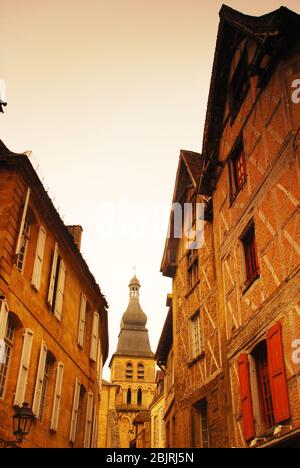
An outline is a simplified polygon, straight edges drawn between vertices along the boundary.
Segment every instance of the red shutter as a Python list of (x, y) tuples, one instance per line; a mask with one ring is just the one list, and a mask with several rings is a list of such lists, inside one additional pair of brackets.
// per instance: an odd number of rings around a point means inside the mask
[(274, 409), (275, 423), (279, 423), (290, 418), (290, 413), (288, 393), (285, 369), (282, 340), (281, 323), (279, 322), (271, 328), (267, 334), (268, 362), (269, 369), (273, 404)]
[(255, 431), (253, 414), (252, 403), (249, 369), (248, 357), (247, 354), (243, 354), (239, 357), (238, 364), (239, 378), (240, 386), (241, 406), (243, 422), (243, 429), (245, 440), (247, 441), (255, 436)]

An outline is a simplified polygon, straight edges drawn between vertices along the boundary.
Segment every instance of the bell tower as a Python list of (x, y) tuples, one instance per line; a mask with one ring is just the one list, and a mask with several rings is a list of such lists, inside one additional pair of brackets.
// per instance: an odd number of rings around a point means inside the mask
[(119, 391), (116, 397), (116, 407), (118, 414), (118, 418), (120, 441), (121, 448), (126, 448), (130, 446), (134, 431), (132, 423), (134, 419), (140, 412), (147, 411), (155, 395), (155, 358), (150, 346), (148, 331), (146, 327), (147, 317), (139, 304), (141, 284), (135, 274), (129, 284), (129, 301), (128, 306), (121, 319), (117, 348), (110, 362), (111, 374), (111, 383), (119, 385)]

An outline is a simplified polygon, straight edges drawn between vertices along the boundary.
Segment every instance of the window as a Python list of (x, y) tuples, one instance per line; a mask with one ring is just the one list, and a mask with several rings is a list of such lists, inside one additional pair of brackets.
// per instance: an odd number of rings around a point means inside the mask
[(245, 287), (249, 287), (260, 275), (259, 269), (256, 244), (254, 223), (248, 229), (241, 239), (243, 244), (245, 263), (245, 270), (246, 276)]
[(138, 379), (142, 380), (143, 378), (144, 380), (144, 366), (141, 362), (139, 365), (138, 363)]
[(201, 318), (200, 311), (197, 311), (191, 319), (190, 322), (190, 331), (191, 353), (191, 359), (194, 360), (198, 358), (201, 355), (202, 351), (201, 327)]
[(138, 406), (141, 406), (142, 404), (142, 389), (140, 388), (138, 389), (137, 398), (137, 402)]
[(24, 269), (26, 255), (28, 242), (29, 241), (30, 227), (30, 221), (28, 216), (26, 216), (22, 233), (19, 252), (17, 256), (16, 263), (17, 269), (22, 273)]
[(127, 405), (129, 406), (131, 405), (132, 397), (132, 393), (130, 388), (128, 388), (127, 393)]
[(0, 398), (4, 398), (5, 385), (7, 380), (12, 351), (13, 347), (13, 343), (15, 334), (15, 330), (16, 328), (11, 318), (9, 318), (7, 322), (6, 330), (4, 339), (5, 345), (4, 363), (0, 364)]
[(201, 444), (201, 448), (209, 448), (209, 435), (208, 420), (207, 409), (207, 405), (206, 401), (202, 401), (204, 402), (201, 402), (199, 410), (200, 414), (200, 428)]
[[(269, 429), (273, 428), (275, 424), (284, 423), (288, 421), (291, 417), (289, 401), (289, 395), (285, 367), (285, 362), (282, 338), (281, 322), (277, 322), (267, 333), (266, 339), (258, 344), (254, 349), (252, 353), (253, 365), (253, 370), (250, 378), (249, 363), (249, 356), (245, 353), (241, 355), (238, 360), (238, 369), (240, 388), (241, 408), (243, 423), (243, 429), (245, 440), (249, 441), (258, 433), (263, 434)], [(256, 388), (256, 392), (252, 394), (252, 388)]]
[(263, 413), (264, 421), (267, 428), (271, 428), (275, 426), (274, 411), (271, 388), (270, 376), (268, 363), (268, 359), (267, 346), (264, 340), (255, 350), (255, 357), (257, 376), (258, 385), (261, 402), (261, 406)]
[(198, 280), (198, 251), (195, 249), (190, 249), (187, 256), (188, 262), (188, 285), (189, 291), (195, 286)]
[(50, 369), (52, 361), (51, 357), (49, 353), (47, 353), (45, 365), (44, 375), (42, 385), (41, 391), (41, 395), (40, 408), (38, 418), (39, 421), (42, 422), (44, 412), (46, 404), (46, 397), (48, 385), (48, 383), (50, 376)]
[(246, 169), (245, 156), (242, 137), (240, 138), (234, 148), (229, 158), (229, 166), (230, 186), (230, 190), (231, 202), (233, 202), (236, 196), (240, 191), (245, 183), (247, 178), (246, 175)]
[(129, 380), (133, 378), (133, 367), (131, 363), (127, 363), (126, 368), (126, 379)]
[(246, 96), (250, 86), (250, 80), (248, 70), (248, 57), (247, 48), (245, 47), (243, 51), (239, 62), (234, 73), (231, 81), (229, 87), (229, 105), (231, 117), (231, 124), (233, 124), (237, 115)]

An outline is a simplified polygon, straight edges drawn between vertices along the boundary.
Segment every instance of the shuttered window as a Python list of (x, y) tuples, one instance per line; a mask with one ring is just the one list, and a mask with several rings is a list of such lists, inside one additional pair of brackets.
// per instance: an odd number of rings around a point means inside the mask
[(91, 446), (92, 427), (93, 421), (93, 412), (94, 396), (92, 392), (88, 392), (87, 399), (86, 419), (85, 422), (84, 443), (84, 448), (90, 448)]
[(95, 362), (96, 362), (97, 356), (97, 351), (99, 335), (99, 315), (96, 311), (95, 313), (94, 311), (93, 316), (92, 333), (91, 340), (90, 355), (90, 359)]
[(250, 379), (248, 358), (247, 354), (242, 354), (238, 361), (238, 369), (240, 388), (241, 407), (243, 422), (243, 429), (245, 440), (247, 441), (255, 436), (255, 431), (253, 414), (252, 401)]
[(76, 439), (77, 426), (78, 422), (79, 403), (80, 399), (81, 384), (79, 379), (77, 377), (76, 379), (74, 389), (73, 405), (72, 407), (71, 420), (70, 427), (69, 440), (71, 443), (75, 443)]
[(289, 401), (286, 377), (284, 358), (282, 339), (282, 334), (281, 323), (279, 322), (271, 328), (267, 334), (268, 364), (269, 368), (272, 397), (274, 409), (275, 423), (277, 424), (290, 418), (290, 412)]
[(57, 431), (58, 427), (59, 419), (60, 408), (62, 392), (62, 388), (64, 369), (64, 365), (62, 362), (58, 362), (57, 366), (55, 387), (53, 404), (51, 420), (50, 426), (50, 430), (55, 431)]
[(78, 333), (77, 342), (80, 347), (83, 348), (84, 346), (85, 322), (86, 324), (86, 298), (84, 294), (81, 295), (80, 308), (79, 316)]
[(25, 329), (23, 345), (19, 370), (15, 395), (14, 402), (14, 406), (22, 406), (25, 400), (26, 389), (30, 362), (32, 345), (33, 337), (33, 332), (29, 329)]
[(45, 229), (41, 226), (40, 225), (39, 231), (36, 249), (35, 256), (33, 271), (32, 278), (32, 286), (34, 286), (38, 291), (40, 287), (41, 277), (42, 267), (44, 254), (44, 250), (46, 237), (46, 233)]
[(29, 201), (30, 195), (31, 190), (28, 187), (27, 191), (24, 205), (22, 215), (17, 242), (16, 247), (15, 254), (17, 257), (20, 253), (22, 245), (22, 239), (23, 237), (26, 220), (28, 208)]
[(36, 382), (33, 401), (32, 410), (35, 416), (38, 417), (40, 413), (40, 409), (42, 392), (44, 377), (45, 373), (45, 369), (47, 354), (47, 347), (45, 343), (46, 342), (42, 342), (40, 353), (37, 373)]

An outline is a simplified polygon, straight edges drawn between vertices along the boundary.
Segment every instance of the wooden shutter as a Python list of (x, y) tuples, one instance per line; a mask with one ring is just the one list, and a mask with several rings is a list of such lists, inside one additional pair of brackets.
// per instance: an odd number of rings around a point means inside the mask
[(22, 238), (25, 222), (28, 209), (29, 200), (31, 191), (29, 187), (28, 187), (27, 191), (24, 205), (23, 210), (20, 227), (17, 241), (16, 248), (15, 252), (16, 256), (19, 255), (20, 251)]
[(90, 359), (95, 362), (96, 362), (97, 356), (97, 351), (99, 335), (99, 315), (96, 311), (95, 313), (94, 311), (93, 316), (92, 333), (91, 340), (90, 355)]
[(45, 376), (45, 370), (47, 354), (47, 347), (45, 343), (46, 342), (42, 342), (41, 346), (38, 366), (34, 396), (33, 401), (32, 410), (35, 416), (38, 417), (40, 412), (40, 408), (42, 392), (44, 378)]
[(87, 403), (86, 418), (85, 423), (84, 444), (84, 448), (90, 448), (91, 446), (92, 425), (93, 423), (93, 411), (94, 395), (92, 392), (88, 392), (87, 399)]
[(52, 413), (50, 426), (50, 430), (55, 431), (57, 431), (58, 427), (60, 409), (60, 405), (62, 392), (62, 386), (64, 369), (64, 365), (62, 362), (58, 362), (57, 365), (56, 375), (56, 379), (53, 404)]
[(58, 258), (58, 245), (59, 244), (55, 243), (53, 258), (51, 272), (49, 287), (48, 296), (48, 303), (51, 308), (53, 307), (54, 293), (56, 274)]
[(32, 278), (32, 285), (38, 290), (39, 290), (41, 279), (42, 266), (43, 260), (45, 243), (46, 237), (46, 233), (45, 229), (41, 226), (40, 225), (39, 231), (36, 249), (35, 256)]
[(7, 326), (8, 316), (8, 312), (9, 312), (7, 303), (6, 299), (2, 299), (1, 301), (0, 299), (0, 365), (6, 362), (6, 355), (5, 348), (6, 348), (4, 339), (5, 337)]
[(60, 261), (60, 262), (58, 278), (56, 296), (55, 303), (54, 314), (59, 321), (61, 321), (62, 317), (62, 309), (64, 293), (65, 279), (65, 266), (63, 260)]
[(6, 299), (2, 299), (0, 302), (0, 340), (4, 340), (6, 332), (8, 317), (8, 312), (9, 312), (7, 303)]
[(96, 363), (98, 364), (96, 365), (97, 371), (97, 377), (99, 392), (100, 395), (102, 384), (102, 377), (103, 359), (102, 357), (101, 342), (99, 338), (98, 342), (97, 359)]
[(14, 403), (15, 406), (20, 406), (24, 403), (27, 383), (28, 374), (31, 354), (32, 345), (33, 337), (33, 332), (29, 329), (25, 329), (24, 334), (24, 338), (22, 351), (20, 364), (15, 394)]
[(84, 294), (81, 295), (80, 310), (79, 321), (78, 330), (78, 334), (77, 341), (78, 345), (82, 348), (84, 347), (84, 335), (85, 331), (86, 315), (86, 298)]
[(290, 418), (290, 411), (288, 393), (286, 376), (282, 340), (282, 334), (281, 323), (279, 322), (271, 328), (267, 334), (268, 364), (269, 368), (271, 388), (275, 419), (275, 423), (280, 423)]
[(94, 408), (93, 423), (92, 439), (91, 444), (91, 448), (97, 448), (98, 446), (98, 413), (95, 406)]
[(76, 378), (74, 390), (73, 404), (72, 409), (70, 428), (69, 439), (70, 442), (75, 443), (76, 439), (77, 426), (78, 420), (78, 414), (79, 408), (80, 394), (81, 386), (80, 379)]
[(252, 404), (251, 387), (250, 382), (249, 365), (248, 358), (247, 354), (242, 354), (238, 361), (239, 380), (240, 386), (241, 407), (243, 422), (243, 429), (245, 440), (247, 441), (255, 436), (255, 431), (253, 413)]

